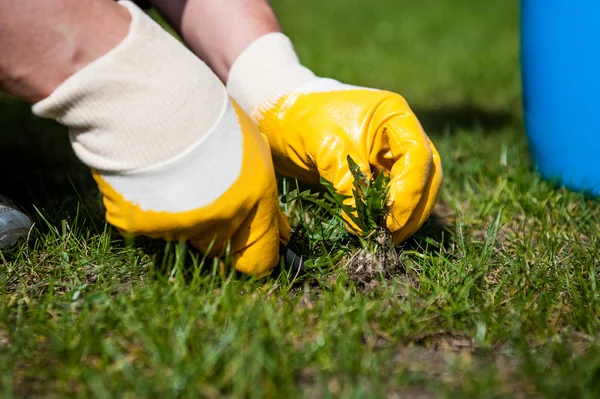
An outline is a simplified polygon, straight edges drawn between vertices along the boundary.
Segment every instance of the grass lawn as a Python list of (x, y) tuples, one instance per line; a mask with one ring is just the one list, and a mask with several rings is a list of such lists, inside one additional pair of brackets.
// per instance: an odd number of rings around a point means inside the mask
[[(362, 247), (336, 220), (307, 198), (283, 204), (295, 227), (294, 248), (305, 256), (309, 273), (295, 280), (284, 274), (258, 281), (231, 274), (184, 247), (143, 239), (127, 244), (104, 223), (98, 194), (87, 172), (72, 155), (63, 128), (31, 116), (28, 106), (0, 96), (0, 123), (2, 138), (0, 192), (23, 205), (36, 220), (36, 228), (18, 248), (0, 253), (0, 397), (298, 397), (600, 397), (600, 302), (597, 285), (600, 247), (600, 202), (553, 186), (539, 178), (532, 169), (522, 125), (518, 44), (518, 0), (386, 0), (374, 1), (336, 0), (275, 0), (273, 4), (305, 64), (320, 74), (350, 83), (399, 91), (407, 98), (443, 157), (445, 180), (435, 217), (408, 244), (389, 255), (391, 276), (366, 278), (346, 270)], [(294, 192), (296, 181), (281, 182), (285, 193)]]

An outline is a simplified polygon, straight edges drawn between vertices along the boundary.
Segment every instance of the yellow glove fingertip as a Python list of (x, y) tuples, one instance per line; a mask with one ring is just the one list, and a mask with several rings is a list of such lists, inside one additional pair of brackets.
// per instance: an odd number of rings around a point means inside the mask
[[(422, 195), (417, 205), (409, 216), (407, 207), (399, 207), (395, 210), (393, 204), (390, 213), (387, 218), (386, 223), (389, 230), (392, 231), (392, 240), (395, 245), (401, 244), (417, 232), (430, 216), (437, 201), (443, 178), (443, 174), (440, 156), (434, 145), (430, 142), (432, 157), (431, 169), (429, 174), (429, 178), (423, 189)], [(404, 225), (398, 223), (399, 220), (408, 220)], [(393, 197), (393, 192), (390, 192), (390, 196)]]
[(247, 275), (261, 276), (266, 274), (272, 270), (279, 262), (279, 245), (280, 243), (278, 231), (267, 233), (249, 246), (233, 254), (232, 262), (236, 270)]
[(273, 198), (260, 202), (232, 237), (231, 246), (233, 252), (232, 261), (237, 271), (247, 275), (261, 276), (271, 271), (279, 262), (280, 256), (279, 251), (280, 243), (288, 244), (291, 234), (291, 228), (284, 214), (279, 210), (277, 197), (273, 194)]

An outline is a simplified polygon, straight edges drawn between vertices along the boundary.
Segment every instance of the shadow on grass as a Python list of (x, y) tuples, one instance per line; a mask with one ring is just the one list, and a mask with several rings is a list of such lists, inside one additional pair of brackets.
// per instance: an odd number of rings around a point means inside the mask
[(91, 193), (95, 193), (95, 184), (88, 169), (77, 160), (70, 146), (66, 128), (51, 121), (35, 117), (31, 112), (29, 104), (16, 101), (0, 95), (0, 122), (1, 148), (0, 166), (3, 170), (0, 174), (0, 193), (10, 198), (30, 214), (35, 214), (34, 206), (50, 214), (65, 213), (76, 210), (78, 194), (84, 197)]
[(492, 109), (487, 109), (470, 105), (452, 105), (432, 108), (421, 108), (417, 106), (413, 108), (414, 113), (419, 119), (428, 135), (439, 135), (449, 131), (451, 132), (457, 129), (472, 130), (476, 130), (480, 129), (487, 134), (493, 133), (501, 130), (505, 127), (517, 123), (519, 119), (514, 115), (506, 110)]
[(448, 249), (451, 244), (452, 238), (456, 235), (455, 226), (449, 219), (444, 209), (440, 210), (435, 208), (430, 217), (423, 225), (412, 237), (408, 239), (402, 247), (402, 250), (415, 250), (421, 252), (433, 252), (440, 248)]

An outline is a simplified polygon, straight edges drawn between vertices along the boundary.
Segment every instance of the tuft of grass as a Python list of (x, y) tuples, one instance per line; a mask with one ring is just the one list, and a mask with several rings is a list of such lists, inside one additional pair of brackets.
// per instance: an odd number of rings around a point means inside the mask
[[(387, 205), (388, 184), (390, 180), (386, 174), (382, 173), (378, 174), (374, 179), (369, 178), (360, 168), (349, 154), (347, 158), (349, 169), (354, 179), (353, 184), (352, 196), (344, 195), (336, 191), (332, 183), (321, 177), (320, 182), (326, 190), (325, 198), (335, 205), (334, 209), (333, 216), (339, 216), (339, 212), (334, 210), (340, 209), (354, 223), (347, 226), (356, 234), (367, 239), (385, 227), (385, 218), (388, 212)], [(346, 200), (353, 198), (353, 205), (348, 205)]]
[[(362, 284), (369, 284), (375, 279), (386, 278), (399, 271), (400, 265), (398, 255), (391, 239), (391, 233), (385, 228), (385, 219), (389, 211), (388, 202), (389, 176), (383, 173), (378, 174), (375, 178), (369, 177), (363, 172), (349, 154), (347, 160), (350, 171), (354, 179), (353, 184), (352, 196), (344, 195), (336, 191), (333, 184), (321, 177), (321, 184), (326, 189), (324, 199), (332, 203), (324, 208), (333, 212), (333, 216), (341, 218), (343, 213), (352, 223), (346, 222), (346, 227), (352, 231), (360, 243), (360, 249), (355, 251), (344, 265), (350, 279)], [(354, 199), (351, 206), (346, 201), (350, 198)], [(316, 202), (322, 206), (324, 202)]]

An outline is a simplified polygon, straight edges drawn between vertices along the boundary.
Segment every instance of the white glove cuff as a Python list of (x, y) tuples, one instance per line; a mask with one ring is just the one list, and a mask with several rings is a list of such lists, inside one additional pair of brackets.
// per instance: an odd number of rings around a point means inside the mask
[(129, 172), (154, 166), (172, 160), (201, 141), (217, 123), (228, 101), (225, 88), (209, 68), (180, 43), (131, 2), (122, 0), (119, 4), (127, 8), (132, 17), (129, 34), (122, 42), (106, 54), (80, 70), (65, 81), (47, 98), (35, 104), (32, 109), (36, 115), (53, 119), (69, 127), (71, 143), (76, 154), (90, 168), (105, 172)]
[(308, 69), (300, 64), (290, 39), (282, 33), (269, 33), (253, 41), (238, 57), (230, 70), (227, 83), (227, 89), (230, 94), (242, 107), (248, 113), (256, 120), (258, 113), (263, 109), (272, 107), (283, 95), (291, 92), (295, 89), (315, 79), (315, 75)]

